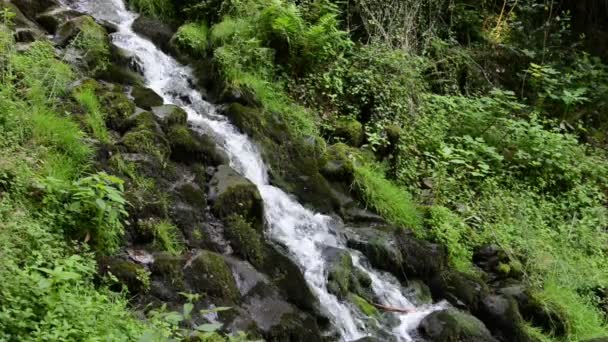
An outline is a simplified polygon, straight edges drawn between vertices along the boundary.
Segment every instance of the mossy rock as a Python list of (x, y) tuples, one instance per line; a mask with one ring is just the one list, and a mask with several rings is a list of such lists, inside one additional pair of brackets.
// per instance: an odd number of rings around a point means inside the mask
[(337, 138), (349, 145), (355, 147), (359, 147), (363, 144), (365, 136), (364, 133), (363, 125), (355, 119), (351, 118), (339, 118), (333, 125), (334, 130), (333, 134), (334, 138)]
[(446, 299), (452, 304), (457, 307), (465, 308), (472, 312), (479, 312), (482, 306), (482, 301), (489, 294), (489, 290), (485, 282), (475, 275), (451, 270), (447, 270), (435, 275), (429, 284), (434, 298), (439, 298)]
[(216, 147), (216, 144), (213, 139), (205, 135), (201, 135), (193, 131), (184, 125), (173, 125), (167, 129), (167, 138), (170, 144), (172, 151), (171, 158), (176, 161), (188, 164), (201, 162), (207, 165), (218, 165), (228, 161), (226, 157), (222, 155)]
[(188, 119), (188, 115), (183, 109), (178, 106), (172, 104), (164, 105), (152, 108), (152, 112), (158, 117), (159, 117), (164, 126), (168, 128), (174, 125), (179, 125), (183, 126), (187, 125)]
[(149, 272), (142, 266), (132, 262), (110, 257), (99, 259), (100, 274), (104, 275), (110, 273), (116, 277), (121, 283), (125, 285), (131, 294), (144, 293), (150, 289), (150, 283)]
[(264, 259), (265, 253), (263, 241), (263, 237), (260, 232), (253, 227), (246, 219), (238, 215), (232, 215), (225, 219), (225, 234), (236, 254), (252, 263), (254, 266), (258, 266), (262, 265)]
[(223, 300), (231, 302), (235, 302), (239, 299), (240, 295), (234, 278), (232, 272), (222, 256), (218, 254), (208, 251), (201, 251), (198, 255), (193, 258), (189, 267), (188, 273), (191, 278), (191, 285), (198, 291)]
[(323, 253), (325, 258), (327, 261), (327, 287), (329, 292), (335, 295), (340, 299), (346, 298), (351, 289), (352, 280), (353, 274), (353, 266), (352, 259), (348, 251), (337, 248), (330, 247), (325, 249)]
[(373, 266), (379, 269), (390, 272), (405, 281), (403, 271), (403, 262), (404, 258), (393, 233), (389, 231), (383, 231), (379, 229), (370, 228), (351, 229), (347, 234), (347, 243), (348, 247), (358, 250), (364, 254)]
[(200, 186), (194, 183), (186, 183), (178, 186), (175, 190), (180, 199), (184, 202), (196, 208), (204, 208), (207, 202), (206, 193)]
[(138, 85), (132, 87), (131, 95), (134, 99), (135, 104), (139, 107), (146, 110), (150, 110), (154, 107), (163, 105), (164, 101), (161, 96), (157, 94), (154, 90)]
[(152, 156), (160, 160), (165, 160), (170, 151), (163, 138), (158, 135), (158, 134), (146, 129), (137, 129), (139, 130), (130, 131), (125, 134), (120, 141), (120, 144), (125, 147), (128, 152), (135, 153), (144, 153)]
[(161, 279), (170, 285), (178, 291), (184, 290), (184, 273), (183, 269), (185, 264), (184, 258), (180, 256), (176, 256), (166, 252), (162, 252), (154, 256), (155, 260), (151, 267), (152, 275), (153, 277)]
[(364, 298), (355, 294), (350, 294), (349, 296), (349, 300), (358, 307), (360, 311), (367, 316), (372, 317), (377, 317), (381, 314), (380, 313), (376, 307), (371, 304)]
[(86, 15), (83, 15), (67, 21), (58, 28), (53, 41), (60, 47), (64, 47), (72, 43), (66, 50), (66, 54), (64, 58), (73, 62), (90, 74), (96, 74), (105, 70), (109, 64), (110, 50), (110, 41), (106, 30), (91, 17)]
[(474, 342), (499, 342), (490, 333), (483, 323), (476, 318), (459, 310), (453, 309), (435, 311), (424, 318), (420, 325), (419, 330), (424, 336), (435, 342), (457, 342), (461, 341)]
[(106, 125), (110, 128), (116, 130), (120, 130), (124, 127), (125, 121), (135, 113), (135, 104), (123, 92), (115, 91), (109, 91), (104, 93), (100, 94), (100, 100), (104, 114), (105, 112)]
[(42, 13), (37, 13), (36, 18), (36, 22), (40, 24), (47, 31), (52, 34), (55, 34), (57, 30), (61, 25), (74, 18), (78, 17), (82, 15), (82, 13), (68, 8), (56, 7)]
[(327, 161), (321, 169), (321, 173), (330, 180), (351, 184), (354, 178), (354, 160), (357, 154), (356, 150), (343, 143), (338, 143), (327, 147)]
[(210, 183), (210, 187), (209, 198), (212, 203), (212, 210), (219, 218), (226, 218), (233, 215), (240, 215), (253, 225), (259, 232), (263, 227), (263, 202), (260, 194), (256, 186), (247, 179), (241, 176), (229, 166), (221, 165), (213, 177)]

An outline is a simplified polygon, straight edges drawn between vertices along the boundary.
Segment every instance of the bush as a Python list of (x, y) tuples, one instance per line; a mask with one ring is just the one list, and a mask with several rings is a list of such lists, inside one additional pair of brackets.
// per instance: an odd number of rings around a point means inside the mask
[(180, 27), (176, 33), (174, 38), (177, 45), (180, 49), (186, 51), (191, 55), (197, 57), (201, 57), (205, 55), (208, 47), (208, 28), (206, 24), (202, 23), (189, 23)]

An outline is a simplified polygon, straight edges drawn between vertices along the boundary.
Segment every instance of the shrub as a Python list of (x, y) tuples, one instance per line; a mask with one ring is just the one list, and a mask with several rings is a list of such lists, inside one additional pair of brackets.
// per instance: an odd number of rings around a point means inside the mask
[(202, 23), (188, 23), (180, 27), (174, 37), (176, 43), (179, 48), (189, 52), (193, 56), (201, 57), (205, 55), (208, 45), (208, 28), (206, 24)]

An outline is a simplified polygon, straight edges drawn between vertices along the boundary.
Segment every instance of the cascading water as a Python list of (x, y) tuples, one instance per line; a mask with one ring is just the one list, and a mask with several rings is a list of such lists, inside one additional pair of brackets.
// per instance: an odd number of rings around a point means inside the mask
[[(305, 278), (341, 335), (342, 340), (351, 341), (368, 335), (365, 319), (350, 305), (342, 302), (327, 291), (323, 250), (328, 247), (347, 248), (334, 230), (339, 226), (331, 217), (311, 212), (281, 190), (269, 184), (266, 167), (257, 149), (247, 136), (242, 134), (221, 115), (216, 114), (214, 106), (203, 100), (202, 96), (192, 85), (192, 73), (190, 68), (181, 65), (171, 57), (162, 52), (151, 42), (137, 35), (130, 27), (138, 15), (127, 10), (122, 0), (82, 0), (70, 1), (68, 5), (101, 20), (116, 24), (119, 30), (111, 35), (114, 43), (137, 59), (143, 71), (146, 85), (162, 96), (165, 102), (181, 106), (188, 114), (188, 118), (192, 125), (214, 137), (229, 155), (231, 166), (257, 186), (264, 201), (265, 217), (271, 239), (285, 245), (302, 270)], [(398, 282), (390, 276), (376, 271), (365, 265), (358, 253), (351, 250), (355, 266), (369, 274), (374, 292), (384, 305), (408, 308), (414, 307), (405, 297)], [(399, 341), (413, 341), (408, 332), (415, 328), (423, 317), (441, 306), (430, 306), (426, 308), (419, 308), (415, 313), (399, 315), (396, 327), (382, 327), (388, 335)]]

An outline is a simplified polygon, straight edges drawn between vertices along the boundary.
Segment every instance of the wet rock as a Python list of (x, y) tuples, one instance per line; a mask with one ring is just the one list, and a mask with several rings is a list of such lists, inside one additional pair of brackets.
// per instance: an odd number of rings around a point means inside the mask
[[(143, 293), (148, 291), (150, 287), (149, 273), (144, 267), (135, 263), (112, 257), (106, 257), (100, 259), (98, 263), (99, 265), (99, 274), (104, 275), (110, 273), (116, 277), (122, 284), (124, 284), (131, 294)], [(121, 291), (118, 287), (116, 290)]]
[(369, 301), (364, 298), (360, 296), (355, 294), (351, 294), (350, 296), (349, 294), (349, 301), (351, 301), (361, 312), (367, 316), (372, 317), (376, 317), (380, 315), (380, 313), (376, 307), (372, 305)]
[(340, 118), (334, 125), (334, 131), (331, 137), (337, 138), (344, 142), (348, 145), (355, 147), (360, 147), (363, 143), (365, 137), (363, 127), (361, 123), (354, 119), (350, 118)]
[(529, 339), (525, 332), (524, 321), (520, 314), (517, 303), (513, 298), (497, 295), (488, 295), (482, 300), (480, 313), (478, 316), (485, 322), (487, 327), (493, 332), (495, 336), (500, 337), (504, 340), (509, 341), (528, 341)]
[(415, 237), (413, 232), (405, 229), (397, 229), (395, 232), (397, 244), (401, 253), (402, 259), (402, 269), (408, 277), (414, 277), (422, 279), (429, 279), (447, 268), (448, 263), (447, 258), (447, 254), (444, 247)]
[(52, 7), (57, 7), (60, 5), (58, 1), (54, 0), (11, 0), (23, 13), (26, 16), (31, 20), (35, 20), (37, 15), (47, 10)]
[(346, 297), (350, 291), (351, 285), (351, 276), (353, 276), (353, 263), (349, 252), (342, 249), (331, 247), (329, 247), (322, 251), (327, 263), (327, 287), (329, 292), (341, 299)]
[(403, 279), (404, 275), (402, 268), (403, 257), (399, 248), (398, 243), (395, 237), (391, 232), (387, 232), (374, 228), (359, 228), (347, 230), (346, 235), (348, 247), (361, 251), (368, 259), (373, 266), (379, 269), (393, 273), (394, 275)]
[(189, 280), (195, 290), (228, 302), (236, 302), (240, 297), (240, 293), (236, 285), (235, 280), (231, 271), (223, 256), (209, 251), (200, 251), (186, 266), (186, 273)]
[(164, 105), (152, 108), (152, 113), (159, 117), (161, 121), (165, 127), (170, 127), (174, 125), (187, 125), (188, 119), (187, 113), (183, 109), (178, 106), (170, 104), (166, 104), (168, 105)]
[(140, 153), (147, 154), (161, 161), (167, 158), (171, 152), (167, 141), (155, 120), (153, 114), (146, 112), (142, 112), (129, 118), (127, 126), (133, 126), (122, 138), (119, 143), (130, 153)]
[(293, 261), (280, 247), (272, 244), (266, 244), (266, 256), (264, 260), (264, 264), (261, 269), (272, 281), (283, 294), (286, 299), (300, 308), (305, 311), (312, 312), (320, 316), (318, 299), (313, 294), (299, 267)]
[(448, 309), (434, 312), (427, 316), (421, 323), (419, 329), (423, 336), (435, 342), (454, 342), (458, 341), (477, 342), (499, 342), (490, 333), (483, 323), (476, 318), (459, 310), (453, 309)]
[(523, 276), (522, 265), (517, 261), (510, 258), (505, 251), (495, 245), (486, 245), (476, 250), (473, 256), (473, 262), (479, 267), (486, 272), (490, 282), (495, 282), (504, 280), (508, 278), (519, 279)]
[(256, 186), (247, 179), (241, 176), (235, 171), (227, 165), (221, 165), (213, 177), (210, 183), (209, 194), (209, 199), (212, 204), (212, 210), (218, 217), (225, 218), (234, 215), (240, 215), (254, 225), (257, 229), (261, 229), (263, 222), (263, 202), (260, 194)]
[[(172, 151), (171, 158), (176, 161), (187, 164), (196, 163), (200, 163), (213, 166), (229, 162), (228, 158), (218, 150), (215, 141), (210, 137), (191, 130), (187, 126), (174, 124), (167, 129), (167, 137)], [(170, 120), (177, 120), (180, 118), (174, 117)]]
[(79, 17), (83, 15), (83, 13), (74, 10), (61, 7), (56, 7), (42, 13), (36, 16), (36, 20), (48, 33), (55, 34), (60, 26), (73, 19)]
[(141, 86), (135, 86), (132, 88), (131, 95), (133, 96), (135, 104), (142, 109), (149, 110), (153, 107), (155, 107), (163, 105), (164, 101), (161, 96), (157, 94), (154, 90)]
[(489, 291), (486, 284), (480, 279), (473, 275), (451, 270), (447, 270), (436, 274), (432, 279), (429, 284), (434, 298), (439, 299), (447, 299), (453, 305), (459, 308), (471, 310), (471, 312), (479, 312), (482, 306), (482, 300), (488, 296)]
[(172, 47), (170, 42), (175, 32), (173, 28), (160, 20), (142, 15), (133, 22), (132, 28), (135, 32), (149, 39), (164, 52), (172, 52)]
[(21, 43), (30, 43), (43, 38), (44, 36), (42, 32), (36, 29), (32, 28), (16, 28), (14, 32), (14, 37), (16, 42)]
[[(176, 256), (169, 253), (163, 252), (155, 255), (155, 260), (151, 267), (152, 279), (165, 284), (166, 289), (163, 289), (163, 297), (169, 297), (175, 300), (178, 298), (178, 292), (185, 290), (184, 279), (184, 268), (186, 261), (184, 257), (180, 256)], [(162, 287), (158, 286), (152, 289), (152, 294), (160, 289)]]

